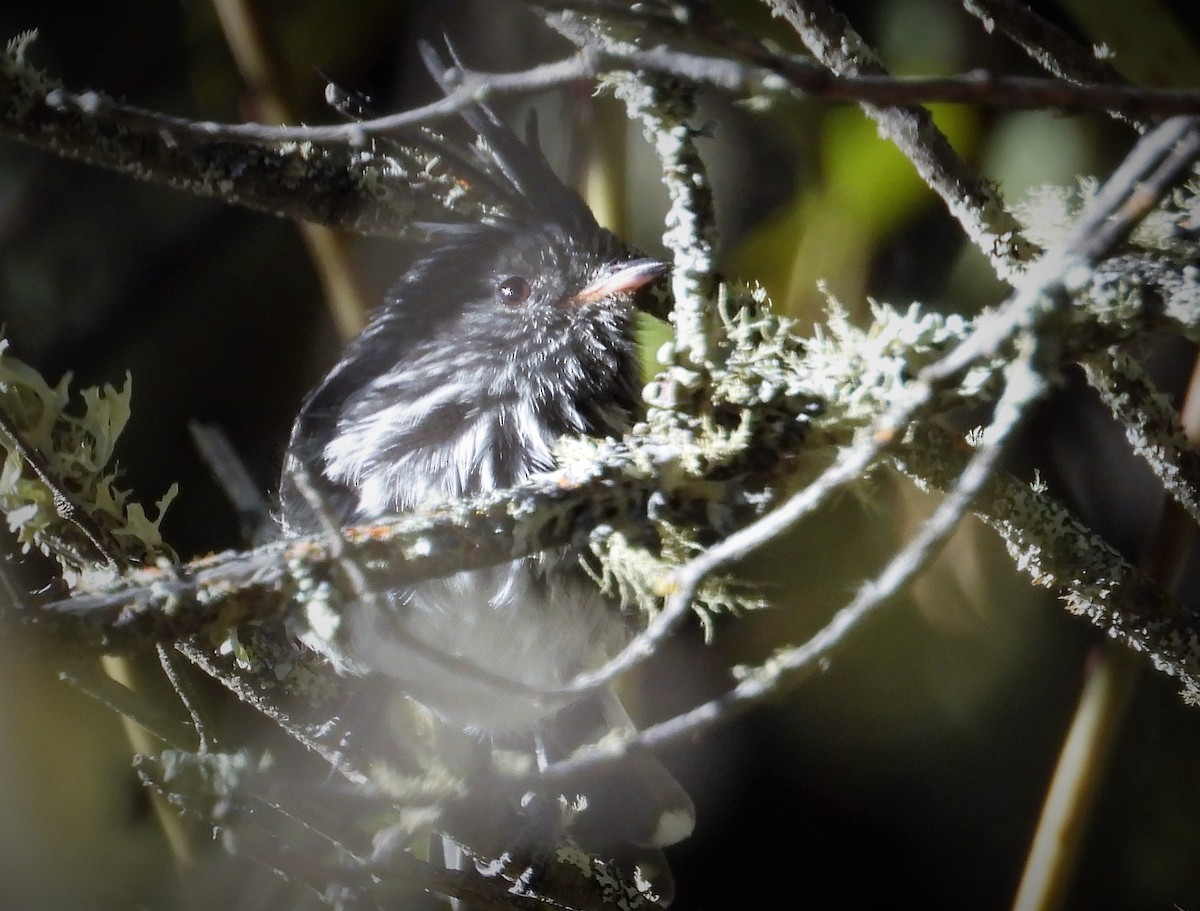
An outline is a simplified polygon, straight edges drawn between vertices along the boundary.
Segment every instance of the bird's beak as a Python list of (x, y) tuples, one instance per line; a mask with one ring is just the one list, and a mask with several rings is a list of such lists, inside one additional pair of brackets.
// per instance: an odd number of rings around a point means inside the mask
[(665, 274), (669, 269), (669, 264), (656, 259), (644, 258), (614, 264), (606, 267), (588, 284), (573, 296), (572, 301), (576, 304), (585, 304), (618, 294), (633, 292)]

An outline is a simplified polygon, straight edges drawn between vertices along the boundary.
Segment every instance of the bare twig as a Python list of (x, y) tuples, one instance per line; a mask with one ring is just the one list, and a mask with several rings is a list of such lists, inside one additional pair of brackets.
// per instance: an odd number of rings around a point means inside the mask
[[(91, 556), (76, 552), (77, 567), (81, 568), (92, 563), (103, 563), (115, 570), (127, 566), (126, 562), (119, 558), (122, 550), (111, 538), (70, 496), (46, 465), (40, 453), (26, 444), (8, 416), (0, 410), (0, 434), (7, 438), (6, 448), (16, 452), (18, 456), (50, 493), (58, 516), (79, 531), (95, 551)], [(70, 542), (60, 541), (60, 546), (67, 552), (74, 551), (74, 546)]]
[(258, 688), (250, 684), (235, 671), (213, 656), (210, 650), (191, 640), (177, 642), (176, 649), (192, 664), (223, 686), (241, 701), (269, 719), (283, 731), (319, 756), (333, 769), (350, 781), (359, 784), (365, 784), (371, 780), (369, 774), (347, 754), (340, 744), (331, 744), (316, 730), (277, 705), (275, 700), (267, 696)]
[(864, 102), (882, 106), (939, 101), (1034, 108), (1122, 110), (1147, 114), (1200, 113), (1200, 92), (1105, 86), (1074, 86), (1058, 81), (970, 73), (962, 76), (898, 79), (882, 76), (835, 76), (802, 58), (759, 47), (752, 63), (715, 55), (684, 52), (664, 45), (617, 55), (586, 48), (568, 58), (510, 74), (463, 72), (456, 88), (428, 105), (374, 120), (326, 126), (275, 127), (258, 124), (220, 124), (164, 115), (120, 103), (97, 92), (73, 93), (53, 83), (24, 60), (24, 47), (6, 59), (0, 86), (0, 133), (51, 151), (199, 195), (353, 232), (397, 236), (421, 222), (478, 219), (480, 201), (459, 186), (452, 171), (438, 170), (438, 148), (414, 133), (406, 141), (372, 148), (370, 139), (447, 118), (493, 95), (532, 92), (594, 78), (608, 72), (639, 71), (710, 87), (741, 97), (801, 95), (837, 101)]
[(74, 664), (69, 669), (58, 672), (59, 679), (112, 710), (118, 715), (132, 722), (169, 747), (182, 750), (191, 748), (195, 741), (194, 733), (187, 726), (152, 703), (144, 696), (126, 686), (95, 666), (81, 661)]
[(238, 519), (243, 540), (255, 544), (265, 543), (276, 536), (268, 502), (222, 429), (214, 425), (191, 421), (188, 428), (196, 448), (231, 505)]
[(1114, 739), (1121, 731), (1120, 720), (1131, 695), (1140, 663), (1134, 654), (1116, 643), (1106, 642), (1093, 651), (1085, 669), (1086, 677), (1074, 718), (1060, 751), (1054, 775), (1044, 803), (1013, 906), (1013, 911), (1050, 911), (1062, 907), (1073, 870), (1087, 831), (1086, 821), (1104, 776)]
[(160, 665), (176, 696), (189, 715), (196, 739), (196, 751), (203, 754), (210, 752), (212, 745), (209, 732), (209, 727), (200, 709), (200, 700), (191, 681), (186, 678), (179, 667), (178, 657), (166, 643), (157, 643), (155, 649)]
[(1035, 10), (1017, 0), (962, 0), (963, 8), (978, 19), (989, 33), (998, 30), (1015, 42), (1033, 59), (1054, 76), (1079, 84), (1130, 84), (1120, 73), (1091, 49), (1084, 47), (1066, 31), (1045, 18)]
[[(1015, 911), (1050, 911), (1063, 905), (1086, 832), (1086, 821), (1103, 781), (1105, 771), (1142, 666), (1136, 655), (1122, 643), (1107, 641), (1093, 650), (1076, 710), (1058, 758), (1031, 844), (1013, 907)], [(1140, 567), (1175, 592), (1196, 538), (1197, 445), (1200, 441), (1200, 361), (1196, 361), (1183, 406), (1177, 414), (1128, 355), (1113, 350), (1110, 361), (1095, 355), (1083, 364), (1089, 380), (1121, 424), (1131, 445), (1154, 469), (1165, 490), (1174, 498), (1167, 502), (1148, 541), (1143, 545)], [(1192, 692), (1192, 699), (1200, 702), (1200, 694)]]

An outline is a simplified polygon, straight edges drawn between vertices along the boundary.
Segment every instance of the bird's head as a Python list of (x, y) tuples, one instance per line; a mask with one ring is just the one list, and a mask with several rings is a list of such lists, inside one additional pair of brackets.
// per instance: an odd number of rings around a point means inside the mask
[(640, 255), (599, 226), (583, 200), (556, 177), (531, 134), (524, 143), (482, 106), (462, 115), (478, 137), (466, 156), (456, 147), (466, 178), (493, 199), (492, 215), (476, 224), (427, 224), (428, 250), (399, 280), (362, 334), (349, 345), (341, 362), (307, 400), (293, 435), (293, 450), (300, 461), (322, 463), (321, 475), (344, 488), (354, 516), (362, 517), (512, 484), (551, 465), (554, 443), (562, 434), (619, 435), (627, 429), (638, 406), (640, 385), (634, 339), (635, 298), (667, 272), (666, 263)]

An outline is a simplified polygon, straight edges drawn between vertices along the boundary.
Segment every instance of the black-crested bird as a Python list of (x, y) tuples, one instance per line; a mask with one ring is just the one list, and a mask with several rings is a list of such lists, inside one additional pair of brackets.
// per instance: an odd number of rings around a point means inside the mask
[[(478, 172), (504, 213), (475, 225), (432, 226), (430, 250), (409, 269), (327, 377), (306, 398), (291, 434), (280, 490), (281, 519), (290, 534), (319, 529), (312, 505), (293, 482), (299, 469), (312, 478), (333, 518), (343, 524), (365, 524), (390, 515), (511, 486), (553, 466), (552, 449), (563, 434), (619, 436), (629, 428), (640, 401), (632, 296), (666, 272), (665, 263), (638, 255), (599, 225), (581, 198), (558, 180), (533, 141), (521, 142), (485, 107), (463, 114), (480, 139), (471, 149)], [(557, 689), (581, 671), (597, 667), (629, 641), (637, 628), (618, 603), (601, 595), (570, 548), (387, 592), (381, 608), (348, 610), (330, 657), (351, 671), (383, 673), (448, 724), (493, 735), (533, 729), (546, 720), (547, 703), (522, 692)], [(690, 834), (694, 814), (686, 793), (648, 756), (627, 796), (631, 811), (650, 792), (659, 805), (636, 808), (644, 820), (630, 828), (630, 839), (648, 845), (670, 844)], [(628, 723), (612, 697), (604, 706), (610, 725)], [(470, 667), (449, 666), (438, 656), (448, 656)]]

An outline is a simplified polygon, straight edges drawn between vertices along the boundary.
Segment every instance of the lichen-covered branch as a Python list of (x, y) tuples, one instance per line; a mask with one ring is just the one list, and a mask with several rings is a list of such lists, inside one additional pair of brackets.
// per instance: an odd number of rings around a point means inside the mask
[[(1148, 656), (1156, 668), (1180, 680), (1186, 700), (1200, 703), (1200, 631), (1169, 592), (1128, 563), (1117, 551), (1079, 521), (1039, 485), (1026, 484), (1002, 472), (990, 472), (977, 490), (971, 491), (972, 511), (1001, 536), (1018, 569), (1028, 575), (1034, 584), (1053, 590), (1070, 610), (1085, 617), (1100, 629)], [(539, 780), (568, 781), (579, 775), (617, 766), (641, 751), (661, 749), (695, 739), (697, 733), (723, 723), (765, 698), (801, 683), (884, 603), (893, 586), (875, 587), (895, 576), (909, 576), (909, 555), (901, 554), (816, 634), (803, 644), (782, 648), (760, 665), (735, 669), (739, 682), (721, 696), (623, 738), (611, 738), (538, 772)], [(930, 423), (918, 425), (911, 441), (894, 454), (894, 464), (926, 489), (951, 492), (976, 454), (964, 441)], [(930, 537), (943, 531), (939, 523), (929, 527)], [(912, 552), (924, 554), (923, 539)]]
[(996, 355), (1018, 335), (1033, 331), (1043, 342), (1052, 335), (1060, 345), (1066, 340), (1062, 328), (1052, 325), (1067, 313), (1067, 304), (1092, 283), (1097, 265), (1119, 244), (1182, 177), (1200, 154), (1200, 126), (1195, 118), (1173, 118), (1142, 138), (1076, 220), (1065, 237), (1032, 265), (1021, 278), (1015, 293), (998, 311), (984, 314), (975, 321), (970, 338), (940, 361), (925, 368), (912, 388), (910, 400), (882, 420), (881, 431), (890, 434), (903, 426), (911, 416), (924, 407), (938, 391), (979, 361)]
[[(1038, 484), (1024, 484), (1002, 473), (996, 475), (975, 504), (975, 512), (1001, 536), (1018, 569), (1027, 574), (1035, 584), (1055, 591), (1071, 612), (1082, 615), (1107, 634), (1146, 654), (1158, 669), (1178, 678), (1188, 701), (1200, 702), (1200, 630), (1170, 593), (1136, 569), (1100, 537), (1080, 522)], [(954, 477), (967, 458), (946, 432), (923, 426), (920, 439), (897, 460), (903, 470), (936, 488), (943, 488), (946, 478)]]
[[(642, 122), (646, 138), (661, 158), (670, 207), (665, 216), (663, 241), (673, 255), (671, 282), (674, 304), (668, 317), (674, 329), (674, 340), (661, 356), (667, 371), (655, 383), (656, 400), (649, 404), (686, 413), (695, 413), (710, 373), (714, 370), (720, 323), (717, 312), (718, 283), (715, 268), (716, 223), (711, 184), (695, 143), (697, 129), (691, 122), (696, 112), (693, 82), (657, 74), (618, 72), (607, 77), (607, 84), (625, 104), (631, 118)], [(549, 16), (546, 21), (583, 49), (593, 49), (617, 59), (639, 53), (637, 37), (604, 19), (564, 15)]]
[[(998, 30), (1009, 38), (1052, 75), (1076, 84), (1111, 85), (1130, 86), (1129, 82), (1096, 50), (1082, 46), (1068, 33), (1018, 0), (963, 0), (962, 5), (966, 11), (977, 18), (988, 33)], [(1147, 119), (1132, 117), (1121, 110), (1113, 110), (1113, 116), (1130, 124), (1142, 133), (1154, 124)]]
[[(463, 182), (465, 163), (453, 161), (437, 138), (415, 130), (419, 125), (452, 115), (492, 94), (534, 92), (615, 72), (642, 72), (751, 99), (806, 97), (889, 106), (938, 101), (1076, 110), (1097, 108), (1161, 114), (1200, 112), (1200, 92), (1089, 85), (983, 74), (898, 80), (884, 75), (837, 76), (807, 60), (710, 24), (705, 28), (724, 40), (723, 53), (675, 49), (667, 40), (649, 49), (635, 44), (618, 51), (585, 43), (577, 55), (512, 74), (465, 72), (458, 86), (443, 99), (399, 115), (335, 126), (296, 127), (198, 122), (128, 106), (95, 91), (72, 92), (35, 67), (29, 58), (32, 32), (15, 38), (0, 57), (0, 134), (38, 147), (190, 193), (356, 233), (400, 236), (422, 221), (472, 221), (488, 210), (488, 203)], [(992, 208), (972, 208), (1001, 246), (1010, 242)], [(590, 21), (574, 12), (561, 12), (555, 22)], [(955, 168), (942, 165), (928, 170), (931, 181), (942, 167), (949, 179)], [(974, 196), (943, 191), (948, 201)], [(402, 141), (394, 134), (403, 128), (409, 130)], [(973, 178), (963, 186), (981, 187)]]
[[(926, 317), (894, 315), (904, 370), (872, 377), (864, 369), (881, 369), (880, 326), (861, 337), (834, 322), (835, 344), (779, 345), (780, 332), (750, 318), (758, 303), (726, 287), (725, 324), (719, 327), (713, 302), (711, 198), (691, 140), (685, 92), (659, 84), (632, 101), (662, 148), (677, 217), (669, 236), (680, 260), (679, 366), (697, 366), (695, 389), (706, 389), (722, 419), (687, 429), (661, 423), (621, 447), (587, 451), (580, 478), (551, 477), (484, 503), (460, 504), (433, 516), (404, 519), (389, 527), (349, 533), (354, 561), (364, 567), (387, 560), (389, 585), (499, 561), (563, 543), (582, 529), (617, 530), (599, 548), (605, 583), (633, 599), (671, 590), (663, 581), (673, 570), (672, 560), (631, 558), (639, 547), (615, 546), (646, 513), (649, 497), (672, 477), (695, 515), (733, 514), (729, 490), (715, 495), (709, 473), (716, 469), (744, 498), (742, 508), (760, 509), (770, 501), (770, 491), (748, 488), (741, 454), (764, 443), (759, 426), (771, 427), (767, 459), (758, 451), (757, 483), (767, 485), (790, 455), (780, 442), (798, 443), (805, 435), (778, 431), (788, 420), (811, 428), (812, 442), (838, 452), (828, 475), (757, 525), (723, 539), (698, 558), (685, 560), (687, 535), (678, 513), (659, 530), (660, 543), (675, 539), (674, 567), (686, 567), (676, 579), (668, 620), (680, 617), (711, 572), (799, 519), (838, 489), (864, 476), (900, 438), (909, 421), (929, 408), (962, 404), (988, 394), (1008, 346), (1024, 334), (1049, 351), (1044, 369), (1054, 370), (1056, 352), (1074, 351), (1072, 333), (1096, 333), (1084, 320), (1053, 322), (1066, 300), (1087, 288), (1094, 265), (1145, 213), (1196, 154), (1196, 131), (1191, 121), (1176, 121), (1145, 140), (1083, 214), (1073, 233), (1022, 280), (1020, 292), (1004, 309), (970, 324), (942, 322), (934, 345), (922, 335)], [(247, 616), (278, 617), (295, 597), (311, 605), (339, 559), (331, 542), (317, 538), (204, 561), (184, 567), (148, 568), (54, 605), (44, 615), (86, 630), (112, 648), (143, 640), (173, 639)], [(784, 390), (781, 415), (766, 422), (769, 390)], [(15, 47), (11, 80), (35, 80)], [(25, 91), (42, 92), (40, 105), (53, 110), (53, 90), (39, 84)], [(886, 385), (906, 372), (921, 377), (916, 385)], [(821, 402), (825, 412), (814, 422), (805, 402)], [(604, 32), (593, 27), (580, 40), (585, 46)], [(610, 42), (600, 49), (615, 56), (628, 50)], [(625, 561), (619, 573), (612, 570), (619, 553)]]
[(1126, 437), (1133, 449), (1153, 469), (1163, 489), (1200, 524), (1200, 454), (1186, 436), (1177, 410), (1168, 396), (1157, 389), (1142, 367), (1129, 354), (1118, 349), (1111, 349), (1088, 356), (1081, 361), (1087, 379), (1124, 430)]
[[(987, 256), (1000, 279), (1011, 281), (1040, 251), (1023, 236), (1021, 226), (1004, 205), (997, 188), (974, 173), (951, 146), (944, 134), (936, 127), (928, 110), (917, 105), (883, 107), (866, 101), (861, 105), (865, 113), (879, 125), (880, 133), (908, 157), (920, 176), (941, 198), (969, 238)], [(770, 0), (772, 13), (783, 18), (794, 28), (812, 54), (838, 76), (888, 75), (880, 60), (842, 16), (823, 0)]]
[(1153, 331), (1175, 334), (1193, 341), (1200, 341), (1200, 275), (1195, 268), (1166, 257), (1138, 252), (1115, 257), (1098, 264), (1087, 289), (1080, 298), (1085, 310), (1081, 315), (1081, 330), (1089, 322), (1097, 329), (1094, 336), (1083, 331), (1077, 339), (1082, 352), (1098, 350), (1097, 342), (1117, 343)]
[(482, 210), (478, 200), (464, 197), (452, 171), (442, 170), (436, 149), (395, 143), (367, 144), (339, 140), (321, 143), (312, 137), (271, 141), (239, 136), (235, 129), (172, 117), (123, 105), (97, 92), (72, 93), (34, 66), (29, 59), (32, 32), (13, 40), (0, 58), (0, 133), (65, 157), (73, 158), (196, 195), (357, 233), (399, 236), (417, 221), (477, 218)]
[(695, 129), (690, 122), (695, 113), (694, 99), (687, 86), (657, 80), (645, 82), (629, 77), (613, 77), (616, 94), (626, 102), (630, 115), (644, 122), (646, 138), (653, 143), (663, 163), (663, 179), (670, 201), (663, 241), (673, 254), (671, 281), (674, 305), (668, 318), (674, 329), (674, 338), (666, 351), (659, 353), (666, 369), (653, 388), (659, 392), (652, 406), (694, 414), (702, 404), (702, 392), (715, 366), (720, 326), (717, 311), (717, 280), (714, 260), (716, 225), (711, 186), (695, 145)]
[(866, 102), (882, 106), (921, 104), (939, 102), (1076, 111), (1119, 109), (1134, 116), (1200, 114), (1200, 93), (1190, 90), (1157, 90), (1125, 85), (1097, 84), (1074, 85), (1064, 80), (1005, 76), (978, 70), (956, 76), (895, 78), (884, 75), (836, 75), (805, 56), (783, 52), (771, 44), (745, 34), (715, 16), (706, 4), (676, 3), (653, 6), (597, 2), (593, 0), (539, 0), (530, 5), (549, 13), (552, 27), (591, 30), (599, 23), (618, 28), (617, 36), (635, 47), (609, 56), (601, 44), (592, 48), (599, 71), (630, 70), (672, 76), (747, 98), (803, 97), (850, 103)]

